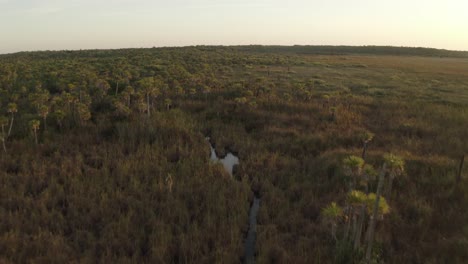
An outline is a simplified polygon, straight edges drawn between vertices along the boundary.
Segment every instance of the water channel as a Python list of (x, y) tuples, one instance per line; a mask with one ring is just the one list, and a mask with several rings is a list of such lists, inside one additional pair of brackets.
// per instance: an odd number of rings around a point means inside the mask
[[(255, 193), (254, 199), (250, 208), (249, 215), (249, 226), (247, 236), (245, 240), (245, 248), (244, 263), (249, 264), (255, 263), (255, 251), (256, 233), (257, 217), (258, 211), (260, 207), (260, 198)], [(234, 166), (239, 164), (239, 158), (235, 155), (230, 152), (223, 158), (218, 157), (209, 137), (206, 138), (210, 146), (210, 160), (214, 162), (220, 162), (224, 167), (227, 172), (232, 176)]]

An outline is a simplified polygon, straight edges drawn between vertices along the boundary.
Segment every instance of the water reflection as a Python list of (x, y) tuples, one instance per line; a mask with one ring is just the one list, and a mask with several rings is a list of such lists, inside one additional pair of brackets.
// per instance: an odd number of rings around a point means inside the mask
[(227, 153), (226, 157), (225, 157), (221, 159), (217, 157), (215, 150), (212, 145), (208, 136), (206, 139), (209, 143), (211, 152), (210, 155), (210, 159), (215, 162), (221, 162), (227, 172), (231, 175), (233, 175), (233, 168), (234, 166), (239, 164), (239, 158), (230, 152)]

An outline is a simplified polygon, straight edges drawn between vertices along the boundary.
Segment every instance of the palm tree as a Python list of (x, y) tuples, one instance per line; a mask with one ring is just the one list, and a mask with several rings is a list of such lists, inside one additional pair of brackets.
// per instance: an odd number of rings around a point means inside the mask
[(39, 110), (41, 106), (46, 104), (50, 98), (50, 94), (49, 91), (41, 88), (41, 85), (38, 85), (35, 92), (28, 95), (29, 100), (34, 107)]
[(49, 107), (45, 105), (41, 105), (43, 106), (40, 106), (38, 112), (39, 110), (39, 115), (43, 118), (44, 126), (44, 130), (48, 129), (47, 128), (46, 121), (47, 121), (47, 117), (49, 113)]
[(171, 108), (172, 104), (172, 100), (168, 98), (164, 100), (164, 104), (165, 104), (167, 110), (169, 110)]
[(365, 187), (365, 193), (368, 194), (369, 194), (369, 183), (371, 180), (375, 180), (378, 175), (377, 171), (375, 170), (373, 166), (369, 164), (365, 164), (362, 170), (363, 177), (363, 184)]
[(335, 122), (336, 120), (337, 111), (337, 107), (331, 107), (329, 108), (330, 114), (330, 121)]
[(345, 171), (345, 174), (350, 177), (351, 177), (352, 180), (350, 186), (350, 190), (352, 190), (356, 187), (357, 183), (357, 182), (361, 176), (362, 172), (362, 169), (364, 165), (364, 160), (361, 158), (357, 156), (351, 155), (343, 160), (344, 167)]
[(87, 121), (91, 118), (91, 113), (87, 105), (86, 105), (82, 103), (78, 103), (77, 106), (77, 110), (79, 117), (80, 123), (82, 126), (84, 122)]
[[(367, 218), (366, 206), (362, 205), (360, 209), (359, 216), (357, 231), (354, 238), (354, 248), (357, 249), (360, 247), (362, 233), (363, 233), (365, 219)], [(377, 173), (373, 167), (373, 166), (369, 164), (365, 164), (362, 170), (362, 176), (363, 174), (362, 180), (365, 187), (365, 195), (367, 196), (369, 193), (369, 181), (374, 179), (377, 175)]]
[(464, 153), (463, 155), (462, 153), (459, 165), (459, 169), (458, 171), (457, 178), (456, 182), (459, 183), (461, 181), (463, 168), (465, 157)]
[(150, 111), (151, 105), (151, 98), (154, 97), (158, 96), (160, 93), (160, 89), (163, 85), (163, 82), (161, 78), (149, 77), (147, 77), (140, 80), (139, 83), (142, 93), (145, 95), (146, 99), (146, 104), (148, 117), (151, 116), (151, 109)]
[(331, 234), (332, 238), (336, 240), (337, 239), (336, 234), (337, 226), (339, 218), (343, 216), (343, 209), (334, 202), (333, 202), (326, 207), (322, 209), (322, 214), (325, 219), (331, 224)]
[(190, 95), (194, 97), (197, 93), (197, 90), (194, 88), (190, 88), (188, 92)]
[(130, 108), (125, 105), (125, 104), (118, 100), (113, 100), (113, 105), (115, 108), (117, 113), (122, 116), (128, 116), (132, 113), (131, 112)]
[(234, 100), (237, 106), (238, 105), (243, 105), (247, 104), (248, 100), (246, 97), (238, 97), (234, 99)]
[[(364, 160), (357, 156), (351, 155), (344, 159), (343, 162), (344, 166), (345, 174), (346, 175), (351, 178), (350, 185), (350, 191), (353, 191), (357, 187), (357, 183), (361, 181), (362, 171), (364, 164)], [(352, 206), (349, 203), (348, 198), (346, 202), (347, 204), (347, 222), (345, 230), (345, 239), (347, 239), (349, 234), (351, 222), (351, 218), (354, 218)]]
[(36, 146), (38, 143), (37, 131), (38, 131), (40, 127), (40, 121), (38, 120), (31, 120), (30, 122), (30, 126), (34, 133)]
[(385, 198), (389, 199), (391, 194), (393, 182), (395, 177), (402, 175), (404, 171), (404, 165), (405, 165), (404, 161), (401, 157), (391, 154), (388, 154), (384, 155), (385, 162), (388, 166), (389, 180), (385, 193)]
[(138, 111), (141, 115), (143, 115), (147, 109), (147, 106), (145, 102), (144, 101), (144, 97), (143, 99), (140, 95), (139, 97), (136, 101), (136, 102), (135, 106)]
[[(377, 219), (382, 219), (382, 217), (390, 212), (390, 208), (388, 204), (386, 199), (384, 197), (380, 197), (378, 204), (377, 217)], [(377, 200), (377, 196), (375, 193), (371, 193), (367, 195), (366, 200), (366, 206), (367, 210), (369, 213), (373, 212), (374, 207), (377, 203), (376, 198)]]
[(171, 194), (173, 186), (173, 182), (172, 175), (170, 174), (168, 174), (165, 180), (169, 191)]
[(107, 95), (110, 88), (111, 88), (109, 83), (106, 80), (102, 79), (98, 79), (95, 84), (95, 86), (97, 89), (97, 93), (98, 97), (102, 98), (106, 96)]
[(0, 140), (2, 140), (3, 149), (6, 154), (7, 152), (6, 145), (5, 141), (7, 136), (5, 132), (5, 128), (8, 124), (8, 118), (4, 117), (5, 116), (0, 116), (0, 123), (1, 129)]
[(366, 151), (367, 151), (368, 143), (372, 141), (374, 137), (374, 134), (372, 132), (366, 131), (361, 135), (361, 137), (363, 144), (362, 159), (365, 159)]
[(205, 97), (205, 101), (207, 100), (208, 96), (208, 95), (211, 91), (212, 90), (211, 87), (207, 86), (208, 85), (203, 85), (201, 88), (202, 95), (203, 93)]
[(64, 111), (60, 110), (56, 110), (54, 113), (58, 125), (60, 130), (62, 129), (63, 119), (64, 119), (66, 115)]
[(176, 80), (174, 80), (172, 86), (173, 86), (173, 90), (177, 97), (178, 99), (178, 97), (182, 97), (185, 93), (185, 91), (180, 83)]
[(11, 114), (11, 119), (9, 128), (7, 137), (9, 137), (11, 134), (12, 127), (13, 125), (14, 117), (18, 110), (17, 107), (16, 103), (9, 103), (7, 108), (7, 112)]
[(328, 94), (324, 94), (323, 96), (322, 94), (322, 98), (323, 104), (322, 102), (322, 106), (324, 109), (326, 105), (328, 107), (330, 104), (330, 96)]
[(292, 95), (290, 93), (286, 92), (284, 93), (283, 94), (283, 98), (286, 102), (290, 102), (292, 99)]
[(380, 199), (384, 200), (381, 194), (384, 182), (384, 178), (386, 173), (387, 165), (385, 162), (379, 174), (378, 186), (377, 187), (376, 193), (373, 199), (368, 199), (368, 210), (370, 205), (372, 205), (372, 200), (374, 200), (373, 208), (369, 212), (371, 216), (369, 225), (366, 236), (366, 239), (368, 242), (365, 258), (368, 263), (370, 260), (374, 237), (376, 221), (380, 210), (381, 204)]
[(133, 87), (129, 86), (125, 88), (125, 89), (122, 93), (122, 97), (125, 102), (126, 106), (130, 108), (131, 106), (131, 98), (132, 96), (135, 92)]
[[(119, 68), (113, 72), (112, 75), (113, 75), (112, 77), (116, 83), (115, 94), (116, 96), (119, 92), (119, 84), (122, 83), (126, 84), (131, 77), (131, 75), (129, 72), (122, 68)], [(121, 67), (121, 65), (117, 66), (120, 67)]]
[(361, 210), (365, 205), (367, 198), (366, 194), (360, 191), (354, 190), (353, 190), (348, 193), (347, 198), (347, 204), (349, 204), (349, 212), (350, 212), (348, 221), (348, 225), (347, 230), (349, 230), (349, 226), (351, 222), (350, 220), (352, 220), (353, 225), (352, 226), (352, 234), (351, 239), (355, 239), (357, 235), (358, 227), (358, 217), (363, 217)]

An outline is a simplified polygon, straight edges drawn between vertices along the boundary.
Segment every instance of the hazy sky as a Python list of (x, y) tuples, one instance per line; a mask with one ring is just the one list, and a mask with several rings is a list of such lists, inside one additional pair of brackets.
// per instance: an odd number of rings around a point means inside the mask
[(431, 47), (464, 50), (468, 50), (468, 0), (235, 0), (60, 0), (0, 0), (0, 54), (25, 50), (42, 50), (174, 46), (197, 45), (275, 44), (288, 45), (298, 44), (323, 45), (383, 45)]

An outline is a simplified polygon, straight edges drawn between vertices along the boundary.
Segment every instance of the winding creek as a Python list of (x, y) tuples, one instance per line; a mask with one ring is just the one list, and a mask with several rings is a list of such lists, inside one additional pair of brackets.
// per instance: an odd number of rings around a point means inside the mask
[[(249, 264), (255, 263), (255, 250), (257, 218), (258, 211), (260, 207), (260, 197), (255, 193), (254, 199), (250, 208), (249, 215), (249, 226), (247, 236), (245, 240), (245, 248), (244, 263)], [(235, 155), (230, 152), (223, 158), (218, 157), (209, 137), (206, 137), (210, 147), (210, 160), (214, 162), (220, 162), (228, 173), (233, 177), (233, 167), (239, 164), (239, 158)]]

